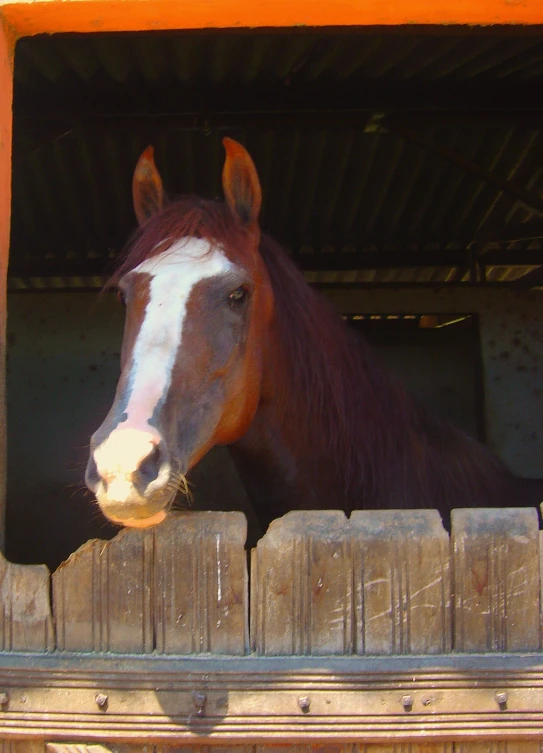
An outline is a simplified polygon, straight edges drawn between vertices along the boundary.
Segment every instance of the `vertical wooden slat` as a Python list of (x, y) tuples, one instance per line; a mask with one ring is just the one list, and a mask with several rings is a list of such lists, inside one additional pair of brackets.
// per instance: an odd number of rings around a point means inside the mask
[(252, 559), (251, 637), (253, 650), (264, 655), (345, 654), (353, 652), (352, 635), (352, 577), (348, 522), (341, 511), (320, 511), (316, 512), (292, 512), (272, 523), (264, 537), (259, 541)]
[(540, 598), (538, 517), (535, 509), (464, 509), (452, 511), (452, 540), (454, 556), (455, 594), (455, 626), (454, 645), (457, 651), (536, 651), (540, 645)]
[(125, 651), (143, 653), (155, 650), (161, 653), (193, 653), (244, 654), (248, 643), (247, 614), (247, 574), (245, 550), (246, 520), (241, 513), (190, 512), (174, 514), (158, 527), (147, 530), (123, 530), (112, 542), (91, 541), (79, 549), (53, 576), (53, 597), (58, 649), (65, 650)]
[(156, 634), (156, 651), (162, 653), (186, 653), (245, 654), (248, 648), (248, 579), (245, 546), (247, 527), (245, 515), (235, 512), (188, 512), (178, 514), (175, 519), (157, 527), (155, 535), (155, 580), (154, 599)]
[(449, 539), (436, 510), (414, 510), (410, 511), (361, 511), (353, 513), (351, 520), (353, 544), (355, 555), (355, 574), (357, 613), (357, 639), (358, 653), (375, 654), (418, 654), (447, 653), (451, 648), (451, 595)]
[(153, 531), (124, 530), (111, 542), (93, 540), (84, 545), (65, 562), (53, 575), (53, 608), (57, 631), (57, 649), (62, 650), (119, 651), (142, 653), (153, 651), (153, 629), (151, 609)]
[(54, 634), (49, 595), (50, 585), (49, 572), (45, 566), (37, 565), (21, 565), (10, 563), (0, 553), (0, 650), (9, 651), (33, 651), (40, 652), (53, 650), (55, 645)]
[(436, 511), (363, 511), (354, 513), (349, 521), (339, 510), (313, 512), (292, 512), (272, 524), (252, 555), (252, 649), (266, 655), (433, 653), (447, 652), (451, 647), (450, 606), (449, 541)]
[(12, 110), (14, 39), (0, 18), (0, 549), (4, 551), (6, 460), (6, 416), (5, 393), (6, 321), (7, 311), (6, 288), (10, 233), (11, 193)]

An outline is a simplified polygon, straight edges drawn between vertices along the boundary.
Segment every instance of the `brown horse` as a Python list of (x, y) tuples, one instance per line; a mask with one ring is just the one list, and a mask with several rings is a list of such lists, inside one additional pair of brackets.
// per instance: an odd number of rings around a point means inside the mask
[(539, 483), (513, 477), (500, 460), (475, 440), (427, 413), (379, 364), (364, 340), (350, 330), (321, 295), (311, 289), (280, 247), (259, 230), (258, 219), (262, 194), (255, 166), (243, 146), (225, 138), (226, 158), (223, 172), (224, 204), (187, 196), (167, 204), (151, 149), (145, 150), (136, 167), (133, 184), (134, 204), (140, 227), (115, 278), (127, 309), (121, 373), (112, 409), (92, 439), (86, 480), (106, 517), (122, 525), (144, 527), (163, 521), (188, 471), (214, 446), (227, 444), (262, 525), (292, 509), (415, 508), (438, 507), (446, 521), (452, 507), (533, 505), (541, 500)]

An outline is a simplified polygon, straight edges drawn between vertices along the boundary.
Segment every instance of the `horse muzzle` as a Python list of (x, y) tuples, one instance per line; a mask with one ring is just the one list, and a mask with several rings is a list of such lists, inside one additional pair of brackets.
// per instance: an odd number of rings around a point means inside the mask
[(93, 492), (104, 515), (113, 522), (130, 527), (146, 527), (154, 525), (164, 520), (178, 489), (172, 481), (172, 471), (160, 437), (151, 432), (127, 428), (114, 431), (103, 441), (92, 449), (87, 467), (85, 479), (88, 487)]

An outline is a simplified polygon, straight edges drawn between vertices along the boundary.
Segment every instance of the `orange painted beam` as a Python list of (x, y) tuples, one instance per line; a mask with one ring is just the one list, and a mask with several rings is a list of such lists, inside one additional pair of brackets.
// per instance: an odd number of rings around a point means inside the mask
[(19, 0), (0, 0), (0, 13), (18, 37), (40, 33), (157, 30), (213, 28), (298, 27), (398, 25), (450, 25), (543, 24), (543, 0)]
[(0, 546), (3, 550), (4, 535), (6, 472), (6, 419), (5, 386), (6, 328), (7, 311), (6, 290), (10, 234), (11, 194), (12, 104), (13, 60), (15, 38), (0, 21)]

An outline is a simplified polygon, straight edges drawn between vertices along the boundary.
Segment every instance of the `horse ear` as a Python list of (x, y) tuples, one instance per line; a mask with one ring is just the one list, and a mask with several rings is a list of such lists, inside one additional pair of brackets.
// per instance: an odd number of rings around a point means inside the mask
[(252, 159), (246, 149), (234, 140), (225, 137), (222, 142), (227, 153), (222, 175), (223, 189), (227, 203), (231, 211), (245, 224), (252, 224), (257, 222), (262, 200), (262, 193), (257, 171)]
[(136, 166), (133, 176), (132, 185), (133, 203), (135, 212), (139, 225), (142, 225), (155, 214), (163, 208), (165, 199), (162, 181), (159, 173), (154, 161), (154, 150), (152, 146), (148, 146), (140, 157)]

